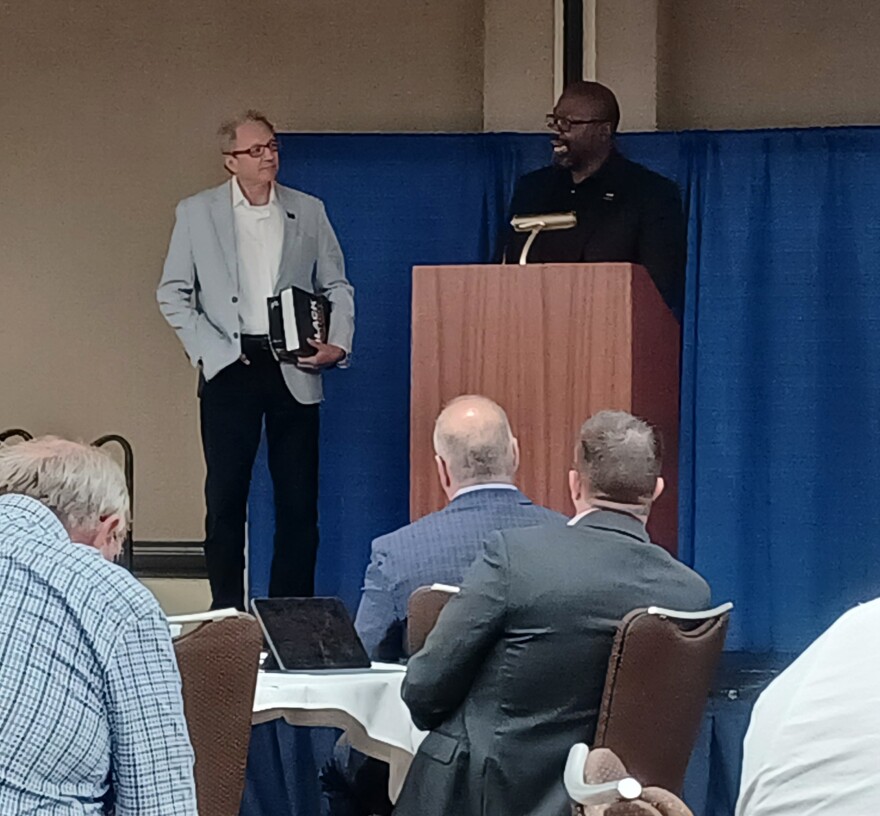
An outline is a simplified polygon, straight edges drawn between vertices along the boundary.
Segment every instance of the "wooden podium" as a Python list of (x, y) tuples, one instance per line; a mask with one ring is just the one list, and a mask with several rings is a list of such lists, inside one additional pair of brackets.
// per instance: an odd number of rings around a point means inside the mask
[(414, 267), (413, 274), (411, 401), (411, 518), (417, 518), (445, 505), (434, 467), (432, 442), (433, 424), (444, 403), (458, 395), (470, 393), (488, 396), (505, 408), (522, 451), (517, 483), (534, 501), (569, 515), (573, 514), (567, 484), (577, 432), (585, 418), (602, 409), (624, 409), (651, 422), (663, 434), (665, 491), (653, 508), (649, 526), (653, 539), (675, 554), (677, 547), (677, 485), (679, 369), (680, 331), (644, 268), (627, 264), (568, 264)]

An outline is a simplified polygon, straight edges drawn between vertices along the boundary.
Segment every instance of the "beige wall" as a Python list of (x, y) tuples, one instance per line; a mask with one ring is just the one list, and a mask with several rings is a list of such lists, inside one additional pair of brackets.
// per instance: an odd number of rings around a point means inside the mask
[(595, 57), (596, 79), (614, 89), (621, 107), (620, 130), (625, 131), (643, 131), (655, 129), (657, 110), (657, 35), (658, 29), (657, 0), (595, 0)]
[(133, 442), (137, 459), (135, 523), (137, 539), (196, 539), (201, 536), (203, 467), (198, 439), (194, 373), (156, 308), (154, 294), (177, 199), (223, 180), (212, 137), (218, 121), (228, 110), (255, 103), (274, 116), (282, 128), (306, 130), (479, 130), (482, 125), (482, 5), (472, 0), (374, 0), (360, 4), (314, 0), (157, 0), (153, 2), (44, 0), (0, 4), (0, 176), (3, 180), (0, 210), (0, 431), (12, 425), (91, 440), (106, 432), (120, 432)]
[(880, 123), (880, 47), (880, 4), (861, 0), (660, 0), (660, 69), (658, 79), (658, 124), (661, 129), (707, 128), (747, 128)]
[(484, 29), (483, 126), (486, 131), (534, 131), (544, 129), (544, 115), (551, 110), (555, 100), (554, 79), (555, 0), (485, 0)]
[[(199, 539), (203, 514), (194, 373), (155, 306), (154, 293), (177, 199), (222, 180), (212, 136), (221, 115), (244, 105), (261, 105), (287, 130), (420, 130), (539, 129), (553, 99), (554, 0), (375, 0), (357, 3), (340, 0), (159, 0), (140, 4), (129, 0), (28, 2), (0, 2), (0, 178), (0, 430), (13, 425), (88, 439), (115, 431), (131, 438), (137, 454), (136, 538), (141, 539)], [(880, 64), (880, 5), (853, 0), (596, 0), (596, 65), (599, 78), (620, 90), (626, 125), (649, 128), (655, 87), (659, 127), (740, 127), (877, 122), (880, 112), (876, 78)]]

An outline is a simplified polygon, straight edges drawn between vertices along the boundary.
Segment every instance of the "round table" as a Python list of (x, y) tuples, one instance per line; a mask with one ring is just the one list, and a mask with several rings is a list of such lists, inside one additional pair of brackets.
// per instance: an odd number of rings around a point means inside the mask
[(390, 763), (389, 794), (392, 802), (396, 801), (414, 755), (426, 733), (416, 728), (401, 697), (401, 688), (406, 668), (396, 664), (373, 663), (370, 669), (290, 672), (259, 672), (255, 697), (253, 722), (257, 724), (281, 718), (292, 725), (341, 728), (353, 747), (366, 755)]

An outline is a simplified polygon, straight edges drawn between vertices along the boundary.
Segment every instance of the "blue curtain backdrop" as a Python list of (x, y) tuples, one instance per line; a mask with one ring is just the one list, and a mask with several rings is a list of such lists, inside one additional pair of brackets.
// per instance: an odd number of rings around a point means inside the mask
[[(880, 220), (880, 128), (628, 135), (619, 140), (625, 154), (680, 182), (689, 214), (688, 293), (683, 335), (680, 552), (711, 582), (716, 599), (736, 602), (728, 647), (755, 651), (800, 649), (848, 606), (879, 594), (880, 478)], [(540, 135), (483, 134), (477, 135), (283, 135), (282, 182), (322, 197), (337, 231), (357, 293), (356, 349), (351, 369), (329, 373), (322, 415), (319, 590), (356, 605), (372, 538), (407, 522), (410, 281), (411, 265), (482, 262), (490, 258), (516, 176), (548, 161), (548, 140)], [(262, 454), (256, 465), (250, 517), (251, 593), (265, 595), (271, 553), (272, 491)]]

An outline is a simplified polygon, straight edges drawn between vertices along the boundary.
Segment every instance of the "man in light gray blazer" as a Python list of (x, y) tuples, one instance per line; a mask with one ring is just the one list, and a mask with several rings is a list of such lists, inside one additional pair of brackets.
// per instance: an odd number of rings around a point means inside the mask
[[(180, 201), (157, 296), (161, 311), (178, 336), (193, 365), (199, 368), (201, 433), (207, 469), (205, 492), (207, 506), (205, 552), (214, 608), (233, 606), (244, 609), (244, 553), (246, 506), (252, 468), (264, 420), (275, 496), (275, 545), (269, 591), (271, 595), (312, 596), (318, 539), (317, 507), (319, 404), (322, 398), (321, 370), (344, 363), (351, 351), (354, 325), (353, 290), (345, 275), (343, 255), (321, 200), (276, 183), (279, 147), (272, 124), (258, 111), (249, 111), (223, 124), (219, 133), (225, 168), (233, 176), (227, 183)], [(268, 343), (268, 298), (291, 286), (327, 296), (332, 307), (327, 343), (310, 341), (316, 353), (293, 364), (277, 362)]]

